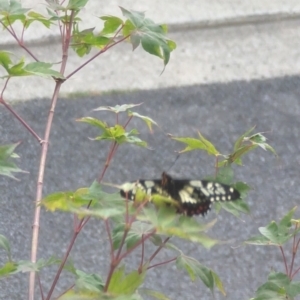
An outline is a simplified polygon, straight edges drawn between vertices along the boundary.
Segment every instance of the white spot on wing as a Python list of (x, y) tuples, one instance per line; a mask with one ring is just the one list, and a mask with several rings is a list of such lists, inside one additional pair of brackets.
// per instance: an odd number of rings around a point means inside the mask
[(190, 186), (185, 186), (184, 189), (185, 190), (190, 194), (192, 194), (194, 192), (194, 188)]
[(203, 188), (203, 185), (201, 181), (199, 180), (191, 180), (189, 183), (191, 186), (199, 188)]
[(145, 181), (144, 183), (145, 187), (149, 189), (150, 188), (154, 187), (155, 183), (152, 181)]
[(182, 189), (179, 193), (179, 195), (181, 199), (182, 203), (190, 203), (194, 204), (197, 203), (197, 200), (196, 200), (190, 196), (190, 195), (187, 191), (183, 190)]

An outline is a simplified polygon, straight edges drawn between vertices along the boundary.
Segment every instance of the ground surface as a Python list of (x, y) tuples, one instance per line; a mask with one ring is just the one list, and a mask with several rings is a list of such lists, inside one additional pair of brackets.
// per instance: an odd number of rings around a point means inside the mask
[[(103, 165), (107, 149), (105, 143), (92, 142), (87, 138), (95, 136), (95, 131), (83, 124), (75, 122), (75, 118), (92, 115), (91, 110), (102, 105), (113, 105), (125, 103), (144, 103), (137, 111), (155, 119), (160, 127), (151, 135), (142, 123), (132, 123), (140, 128), (141, 138), (148, 140), (153, 151), (126, 146), (118, 152), (104, 180), (116, 183), (142, 178), (159, 177), (163, 170), (169, 170), (177, 156), (174, 152), (182, 146), (171, 141), (164, 133), (170, 133), (180, 136), (196, 136), (197, 129), (214, 142), (222, 152), (228, 153), (235, 139), (255, 124), (257, 131), (264, 131), (269, 138), (269, 142), (277, 151), (279, 159), (274, 158), (272, 154), (261, 150), (256, 151), (244, 160), (245, 167), (236, 168), (236, 179), (245, 181), (253, 187), (247, 200), (251, 208), (252, 216), (242, 216), (242, 221), (225, 212), (217, 216), (212, 211), (205, 221), (218, 217), (218, 221), (210, 234), (215, 237), (230, 240), (229, 244), (217, 246), (208, 251), (197, 245), (174, 241), (186, 252), (217, 272), (223, 280), (228, 299), (249, 299), (260, 284), (264, 282), (269, 271), (273, 269), (284, 271), (278, 249), (240, 245), (244, 240), (257, 233), (257, 228), (281, 217), (290, 209), (299, 203), (300, 188), (298, 181), (300, 177), (299, 135), (300, 91), (300, 77), (287, 77), (270, 80), (191, 86), (177, 88), (104, 95), (91, 98), (71, 99), (60, 99), (55, 117), (45, 178), (45, 194), (62, 190), (70, 190), (89, 185), (99, 173)], [(23, 141), (17, 151), (21, 157), (19, 165), (31, 174), (19, 174), (20, 182), (0, 178), (0, 231), (10, 239), (15, 259), (28, 259), (30, 251), (30, 238), (37, 167), (39, 159), (37, 143), (5, 109), (0, 106), (0, 119), (1, 143)], [(172, 299), (213, 299), (210, 293), (199, 281), (191, 282), (184, 272), (175, 271), (175, 266), (169, 266), (151, 270), (144, 285), (162, 291)], [(104, 275), (107, 269), (106, 248), (107, 238), (100, 222), (91, 222), (80, 236), (72, 254), (77, 266), (88, 272), (99, 272)], [(54, 214), (43, 211), (42, 218), (39, 257), (46, 258), (54, 254), (61, 257), (68, 244), (72, 230), (72, 218), (65, 214)], [(169, 172), (175, 176), (182, 177), (200, 178), (213, 173), (213, 159), (200, 153), (188, 153), (181, 156)], [(40, 134), (44, 131), (40, 124), (46, 117), (49, 100), (43, 99), (16, 104), (15, 108)], [(0, 299), (25, 300), (27, 277), (22, 275), (0, 282)], [(45, 285), (53, 278), (52, 272), (41, 276)], [(68, 280), (62, 280), (62, 286), (68, 285)], [(105, 114), (97, 113), (98, 118), (104, 118)], [(220, 294), (216, 292), (216, 299), (223, 299)]]

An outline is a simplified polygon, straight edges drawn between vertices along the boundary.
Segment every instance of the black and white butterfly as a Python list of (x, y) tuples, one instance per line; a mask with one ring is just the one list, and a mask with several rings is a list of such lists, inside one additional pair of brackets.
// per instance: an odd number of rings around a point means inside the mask
[(161, 179), (147, 180), (140, 180), (133, 182), (124, 183), (121, 187), (121, 196), (134, 201), (138, 190), (140, 190), (149, 197), (150, 202), (153, 195), (159, 195), (171, 199), (176, 202), (177, 212), (191, 216), (200, 214), (205, 215), (210, 208), (212, 203), (217, 202), (234, 201), (240, 199), (240, 193), (236, 189), (229, 185), (223, 184), (216, 182), (205, 180), (174, 179), (171, 176), (164, 172)]

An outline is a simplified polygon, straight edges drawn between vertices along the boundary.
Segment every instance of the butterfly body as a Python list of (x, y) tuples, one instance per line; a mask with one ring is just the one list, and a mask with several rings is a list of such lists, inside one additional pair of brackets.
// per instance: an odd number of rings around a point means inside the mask
[(176, 203), (177, 212), (185, 214), (189, 216), (198, 215), (200, 214), (205, 215), (210, 208), (213, 202), (224, 201), (232, 201), (240, 199), (240, 194), (237, 190), (230, 186), (216, 182), (204, 180), (174, 179), (171, 176), (164, 172), (161, 179), (147, 180), (139, 180), (135, 182), (127, 183), (122, 186), (121, 193), (122, 196), (131, 200), (135, 200), (136, 194), (139, 189), (149, 197), (150, 201), (152, 196), (157, 194), (175, 201)]

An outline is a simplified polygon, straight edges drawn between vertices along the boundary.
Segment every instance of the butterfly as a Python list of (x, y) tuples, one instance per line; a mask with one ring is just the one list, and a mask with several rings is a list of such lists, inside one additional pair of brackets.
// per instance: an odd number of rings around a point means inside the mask
[(170, 199), (170, 203), (174, 202), (178, 213), (184, 214), (189, 216), (198, 215), (205, 215), (210, 209), (212, 203), (217, 202), (234, 201), (240, 199), (240, 195), (239, 191), (229, 185), (207, 180), (187, 179), (175, 179), (163, 171), (161, 179), (147, 180), (140, 179), (134, 182), (129, 182), (122, 184), (120, 192), (121, 196), (130, 200), (135, 200), (138, 191), (142, 191), (146, 197), (148, 197), (150, 202), (154, 195), (158, 195)]

